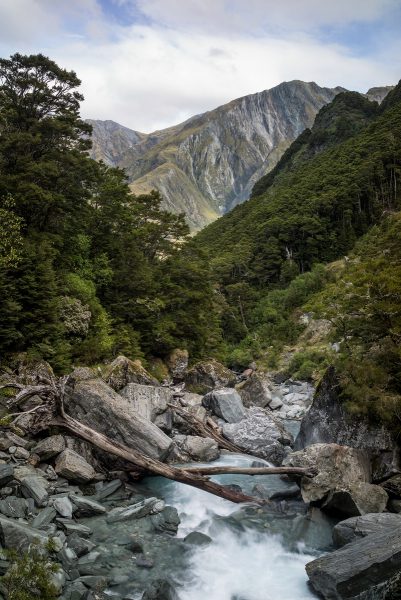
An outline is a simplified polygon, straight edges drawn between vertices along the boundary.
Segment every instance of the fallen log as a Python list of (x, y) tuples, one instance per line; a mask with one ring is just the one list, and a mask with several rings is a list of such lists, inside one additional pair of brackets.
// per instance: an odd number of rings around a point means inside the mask
[(222, 436), (220, 432), (220, 428), (210, 419), (213, 424), (209, 423), (209, 416), (205, 423), (197, 417), (193, 415), (183, 408), (174, 404), (168, 403), (168, 407), (175, 411), (180, 417), (184, 419), (190, 428), (198, 435), (202, 437), (208, 437), (214, 439), (217, 443), (219, 447), (235, 453), (244, 453), (243, 450)]
[(220, 466), (215, 466), (209, 467), (199, 466), (185, 467), (185, 470), (189, 473), (193, 473), (210, 476), (210, 475), (227, 474), (241, 474), (254, 476), (257, 475), (278, 475), (282, 474), (291, 475), (296, 475), (309, 477), (313, 477), (317, 474), (317, 470), (313, 469), (293, 467), (235, 467), (222, 465)]

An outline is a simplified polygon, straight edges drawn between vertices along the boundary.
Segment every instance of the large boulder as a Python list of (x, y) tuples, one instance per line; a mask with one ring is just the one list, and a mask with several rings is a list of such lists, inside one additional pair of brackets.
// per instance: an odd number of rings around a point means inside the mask
[(162, 460), (168, 455), (172, 445), (170, 438), (165, 434), (153, 423), (139, 414), (135, 407), (129, 399), (118, 394), (103, 381), (97, 378), (74, 378), (74, 372), (69, 380), (69, 384), (66, 391), (65, 406), (67, 412), (88, 426), (108, 436), (111, 440), (115, 440), (139, 451), (155, 459)]
[(401, 527), (395, 527), (393, 531), (385, 530), (380, 533), (374, 533), (310, 562), (306, 566), (306, 570), (313, 588), (326, 600), (358, 600), (367, 599), (384, 600), (393, 587), (397, 585), (401, 568)]
[(318, 504), (327, 511), (353, 516), (374, 512), (380, 512), (384, 510), (387, 503), (387, 495), (381, 487), (370, 484), (371, 471), (369, 457), (365, 451), (335, 444), (315, 444), (303, 450), (292, 453), (284, 459), (283, 464), (287, 466), (308, 468), (309, 470), (317, 469), (318, 473), (314, 478), (303, 477), (301, 481), (301, 492), (304, 501)]
[(316, 391), (311, 407), (302, 420), (299, 434), (295, 441), (295, 449), (298, 450), (317, 443), (334, 443), (368, 451), (373, 465), (373, 481), (380, 481), (401, 471), (400, 450), (392, 435), (384, 426), (376, 427), (360, 416), (356, 418), (348, 413), (341, 399), (341, 385), (334, 368), (330, 367), (326, 372)]
[(231, 388), (222, 388), (220, 389), (214, 390), (205, 395), (202, 401), (203, 406), (228, 423), (237, 423), (246, 417), (245, 409), (242, 403), (241, 397), (235, 389)]
[(201, 361), (197, 363), (185, 373), (185, 383), (189, 390), (197, 393), (204, 394), (216, 388), (233, 387), (236, 382), (236, 378), (235, 374), (223, 365), (214, 359), (212, 359), (205, 361)]
[(292, 444), (292, 437), (272, 415), (270, 412), (260, 408), (255, 407), (248, 409), (246, 418), (237, 423), (228, 423), (223, 425), (223, 436), (249, 454), (262, 458), (276, 464), (280, 464), (286, 453), (285, 446)]
[(155, 422), (157, 417), (168, 410), (168, 405), (171, 401), (173, 396), (172, 391), (166, 387), (136, 384), (137, 383), (130, 383), (120, 391), (121, 396), (129, 401), (130, 404), (140, 416), (149, 421)]
[(48, 437), (42, 440), (33, 448), (33, 452), (39, 456), (42, 461), (46, 461), (51, 458), (61, 453), (65, 448), (65, 441), (63, 435), (56, 435)]
[(11, 550), (15, 550), (22, 553), (27, 551), (32, 543), (38, 543), (45, 547), (48, 542), (48, 537), (43, 532), (18, 521), (4, 517), (0, 517), (0, 543), (2, 547)]
[(96, 474), (92, 466), (81, 456), (72, 450), (67, 448), (58, 456), (55, 465), (55, 470), (57, 474), (69, 480), (82, 483), (86, 483), (92, 480)]
[(254, 406), (258, 406), (263, 408), (269, 405), (273, 401), (272, 386), (272, 381), (264, 374), (254, 372), (249, 378), (242, 382), (236, 387), (242, 399), (243, 403), (246, 407)]
[(199, 436), (185, 435), (178, 435), (174, 437), (174, 441), (179, 450), (179, 452), (183, 460), (191, 460), (203, 462), (209, 462), (218, 458), (219, 458), (220, 454), (217, 442), (210, 438), (204, 438)]
[(401, 529), (401, 516), (396, 514), (388, 513), (371, 513), (360, 516), (352, 517), (338, 523), (333, 529), (333, 540), (336, 546), (340, 547), (372, 534), (380, 533), (386, 530), (390, 532), (397, 528)]
[(155, 386), (160, 385), (156, 378), (146, 371), (139, 360), (132, 361), (124, 356), (119, 356), (111, 363), (104, 368), (102, 376), (106, 383), (116, 391), (120, 390), (130, 383), (135, 383)]

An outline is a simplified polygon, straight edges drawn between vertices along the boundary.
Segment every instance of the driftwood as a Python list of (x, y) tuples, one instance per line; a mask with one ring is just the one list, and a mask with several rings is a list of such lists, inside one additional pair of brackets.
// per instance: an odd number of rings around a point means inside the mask
[(211, 467), (193, 466), (191, 467), (185, 467), (186, 471), (190, 473), (195, 473), (208, 476), (222, 474), (241, 474), (254, 476), (255, 475), (278, 475), (282, 474), (291, 475), (296, 475), (309, 477), (313, 477), (317, 474), (317, 470), (312, 468), (284, 467), (259, 467), (255, 468), (251, 467), (214, 466)]
[(234, 444), (222, 436), (220, 428), (208, 417), (205, 423), (197, 417), (181, 407), (174, 404), (168, 403), (168, 407), (175, 411), (180, 417), (184, 419), (190, 428), (198, 435), (202, 437), (208, 437), (214, 439), (217, 443), (219, 447), (235, 453), (244, 453), (244, 451)]

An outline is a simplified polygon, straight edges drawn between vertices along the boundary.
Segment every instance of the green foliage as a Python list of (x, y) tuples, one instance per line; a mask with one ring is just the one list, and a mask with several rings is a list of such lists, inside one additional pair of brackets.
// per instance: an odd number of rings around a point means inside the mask
[(38, 545), (32, 545), (28, 552), (21, 555), (16, 552), (9, 552), (10, 566), (6, 574), (1, 578), (1, 582), (4, 587), (7, 600), (36, 600), (39, 598), (42, 600), (54, 600), (58, 597), (57, 590), (51, 579), (51, 575), (58, 571), (59, 566), (48, 559)]
[(315, 379), (317, 374), (322, 374), (329, 364), (329, 359), (328, 352), (324, 352), (311, 349), (298, 352), (293, 356), (288, 366), (288, 374), (293, 377), (300, 380), (311, 380)]

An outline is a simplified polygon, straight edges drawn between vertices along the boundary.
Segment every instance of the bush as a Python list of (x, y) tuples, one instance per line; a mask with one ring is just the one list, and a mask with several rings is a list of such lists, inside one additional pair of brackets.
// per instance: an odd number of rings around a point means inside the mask
[(293, 377), (300, 380), (313, 380), (317, 374), (323, 372), (328, 365), (328, 360), (327, 353), (325, 352), (313, 350), (299, 351), (293, 356), (288, 367), (288, 374)]

